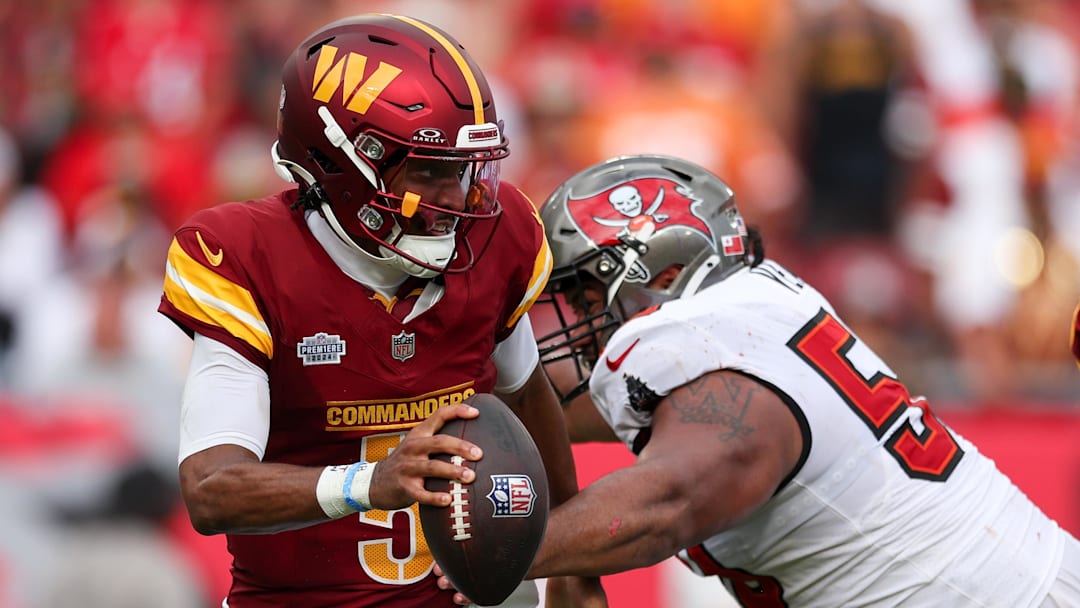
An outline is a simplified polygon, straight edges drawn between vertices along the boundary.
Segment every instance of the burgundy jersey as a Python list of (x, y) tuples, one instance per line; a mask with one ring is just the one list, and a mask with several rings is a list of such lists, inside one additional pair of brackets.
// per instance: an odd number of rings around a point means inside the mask
[[(189, 333), (197, 332), (228, 345), (265, 370), (270, 380), (270, 432), (263, 461), (316, 466), (380, 460), (399, 444), (406, 432), (441, 406), (458, 403), (475, 392), (492, 392), (497, 375), (491, 356), (497, 342), (509, 335), (546, 283), (552, 263), (541, 224), (529, 199), (506, 183), (500, 192), (503, 211), (487, 249), (470, 272), (444, 275), (445, 293), (435, 305), (405, 324), (392, 311), (398, 299), (388, 300), (343, 274), (309, 230), (302, 210), (289, 209), (298, 196), (294, 189), (262, 200), (226, 204), (199, 212), (177, 231), (169, 252), (161, 311)], [(266, 535), (228, 535), (233, 581), (229, 602), (231, 608), (294, 605), (329, 607), (453, 606), (450, 593), (438, 590), (431, 572), (433, 560), (421, 530), (417, 506), (394, 511), (373, 510), (302, 529)]]

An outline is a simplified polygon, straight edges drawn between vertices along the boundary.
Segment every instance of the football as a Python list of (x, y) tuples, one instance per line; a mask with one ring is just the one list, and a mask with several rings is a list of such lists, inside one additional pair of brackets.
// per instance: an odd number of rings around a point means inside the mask
[(506, 404), (492, 394), (478, 393), (465, 400), (481, 412), (475, 419), (452, 419), (439, 432), (471, 441), (483, 450), (483, 457), (475, 463), (447, 455), (433, 456), (449, 462), (461, 461), (476, 472), (473, 483), (463, 484), (445, 479), (428, 478), (425, 483), (427, 490), (452, 493), (454, 499), (448, 507), (420, 505), (420, 519), (429, 548), (446, 576), (462, 594), (479, 606), (497, 605), (507, 598), (523, 580), (539, 547), (546, 527), (549, 508), (549, 497), (546, 473), (539, 452), (526, 428)]

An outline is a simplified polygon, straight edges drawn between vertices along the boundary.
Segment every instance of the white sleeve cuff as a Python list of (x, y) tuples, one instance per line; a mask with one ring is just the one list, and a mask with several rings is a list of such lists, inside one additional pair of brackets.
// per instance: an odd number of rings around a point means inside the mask
[(269, 433), (270, 414), (269, 382), (266, 372), (223, 343), (196, 333), (189, 371), (182, 398), (180, 422), (180, 442), (178, 463), (197, 452), (219, 445), (228, 444), (237, 445), (251, 451), (261, 460), (264, 455)]
[(513, 332), (504, 340), (496, 345), (492, 357), (497, 369), (497, 374), (495, 390), (502, 393), (512, 393), (524, 386), (539, 362), (539, 357), (533, 331), (527, 312), (518, 322)]

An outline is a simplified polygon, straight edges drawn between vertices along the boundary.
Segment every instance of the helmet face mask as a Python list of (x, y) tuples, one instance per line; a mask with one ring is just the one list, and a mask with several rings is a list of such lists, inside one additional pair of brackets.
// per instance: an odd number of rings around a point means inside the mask
[(538, 338), (542, 361), (564, 403), (586, 390), (590, 370), (613, 332), (630, 318), (663, 302), (688, 296), (754, 263), (747, 232), (730, 188), (720, 179), (693, 163), (667, 156), (645, 155), (614, 158), (584, 170), (562, 184), (540, 208), (555, 264), (545, 295), (536, 305), (536, 318), (553, 320), (556, 328)]
[[(470, 268), (483, 251), (474, 249), (468, 236), (475, 223), (497, 219), (502, 212), (495, 197), (498, 187), (499, 161), (434, 158), (411, 154), (391, 177), (388, 191), (377, 193), (373, 201), (359, 210), (358, 215), (366, 239), (377, 246), (379, 254), (390, 263), (415, 276), (433, 276), (439, 268), (452, 272)], [(448, 265), (456, 259), (462, 262), (454, 267)]]
[(548, 313), (554, 322), (554, 330), (536, 339), (540, 356), (548, 375), (561, 380), (552, 383), (561, 401), (566, 404), (586, 390), (589, 375), (610, 335), (621, 325), (621, 317), (614, 306), (607, 304), (607, 288), (604, 283), (578, 267), (554, 270), (547, 287), (534, 305), (534, 309)]
[[(304, 40), (285, 64), (274, 157), (283, 175), (300, 183), (302, 203), (321, 212), (341, 238), (373, 256), (419, 277), (469, 270), (482, 252), (502, 211), (498, 203), (499, 161), (510, 152), (486, 79), (462, 47), (446, 33), (422, 21), (390, 15), (364, 15), (328, 24)], [(474, 231), (475, 225), (489, 223), (489, 229)]]

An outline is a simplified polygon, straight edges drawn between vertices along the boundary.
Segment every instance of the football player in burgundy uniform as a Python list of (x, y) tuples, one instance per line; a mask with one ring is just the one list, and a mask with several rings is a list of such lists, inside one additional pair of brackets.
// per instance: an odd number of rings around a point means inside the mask
[(605, 574), (646, 566), (676, 555), (698, 574), (717, 578), (746, 607), (1029, 607), (1080, 606), (1080, 543), (1049, 518), (969, 442), (945, 425), (841, 319), (819, 292), (764, 255), (759, 235), (745, 227), (728, 185), (693, 163), (668, 157), (636, 156), (614, 159), (582, 171), (556, 190), (541, 209), (556, 264), (549, 283), (556, 332), (541, 338), (541, 356), (568, 400), (574, 428), (619, 439), (638, 456), (634, 465), (601, 478), (551, 513), (545, 538), (530, 575)]
[[(284, 65), (277, 140), (271, 153), (281, 175), (299, 187), (259, 200), (224, 204), (198, 213), (178, 230), (169, 252), (160, 310), (194, 338), (194, 352), (182, 406), (180, 480), (192, 523), (203, 534), (227, 533), (234, 581), (223, 606), (242, 608), (278, 606), (416, 608), (453, 605), (452, 594), (438, 589), (416, 502), (446, 506), (450, 495), (424, 491), (424, 476), (472, 481), (471, 470), (428, 458), (437, 452), (478, 459), (471, 443), (434, 434), (447, 419), (476, 415), (460, 403), (476, 392), (495, 392), (505, 399), (530, 430), (545, 460), (554, 504), (578, 491), (560, 404), (540, 366), (527, 312), (548, 280), (551, 258), (540, 219), (530, 201), (511, 184), (499, 184), (498, 163), (509, 151), (485, 78), (463, 48), (443, 31), (402, 15), (364, 15), (327, 24), (304, 41)], [(597, 579), (549, 581), (569, 597), (604, 601)], [(536, 588), (530, 580), (508, 603), (535, 606)]]

